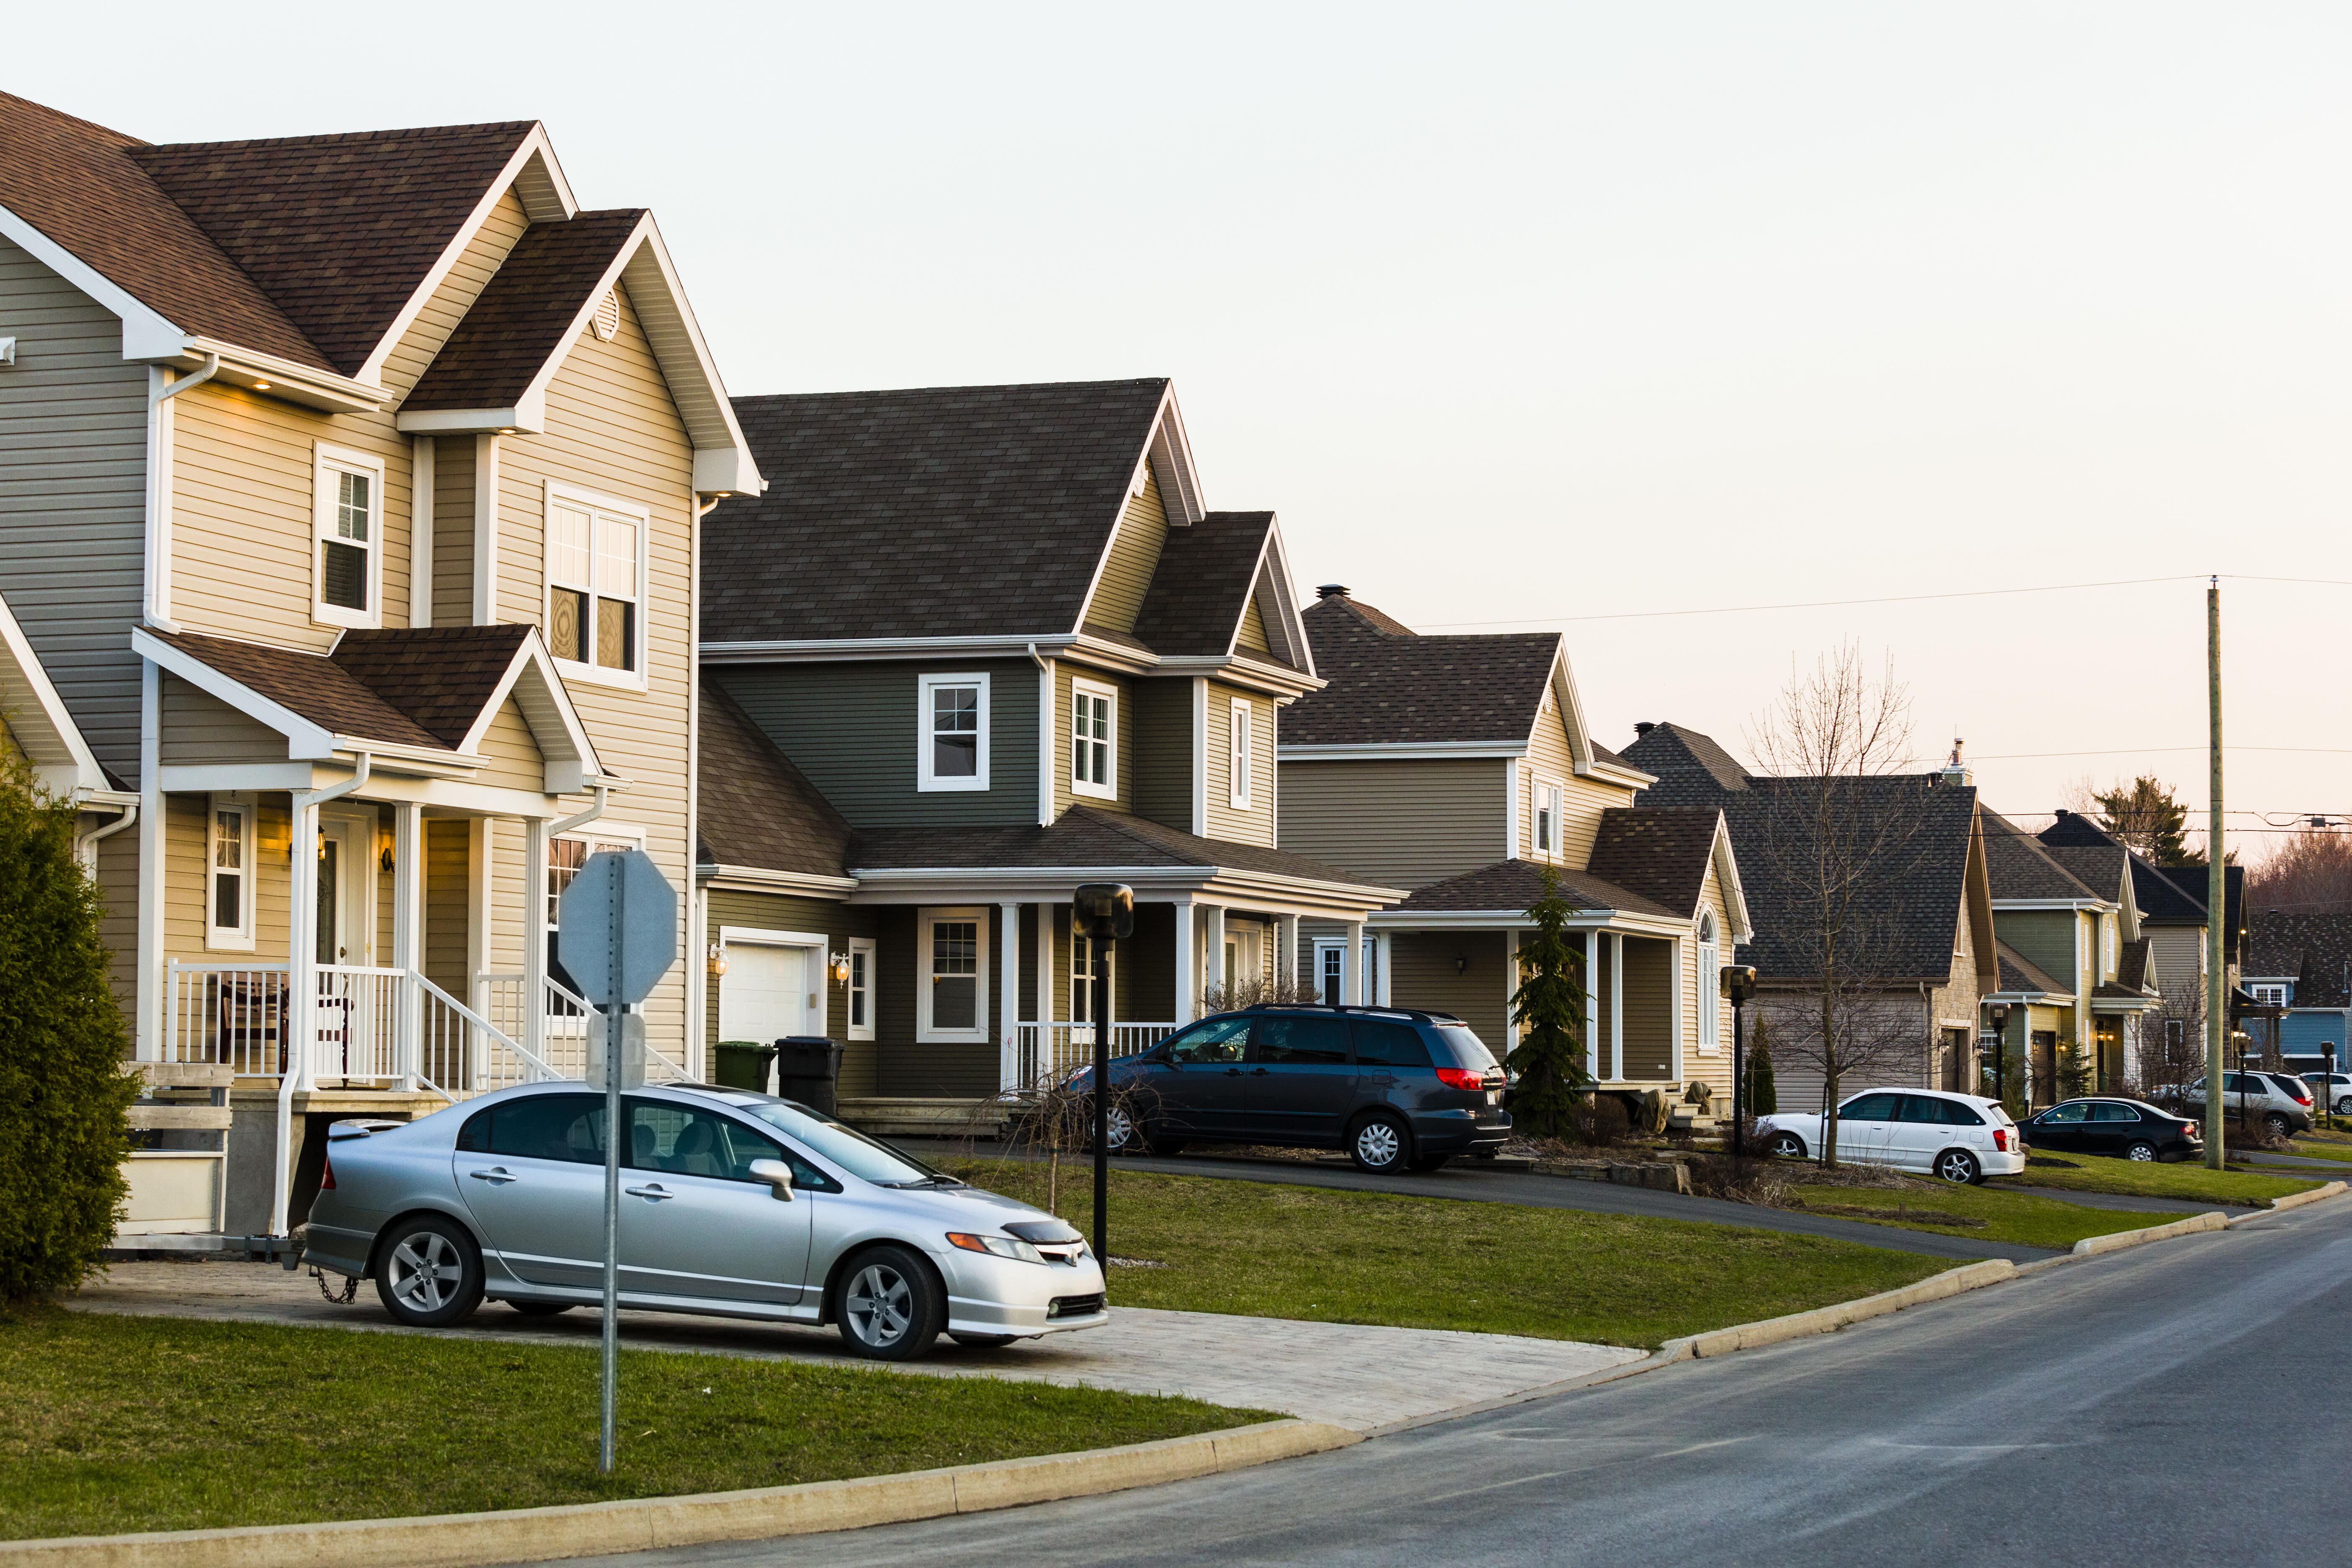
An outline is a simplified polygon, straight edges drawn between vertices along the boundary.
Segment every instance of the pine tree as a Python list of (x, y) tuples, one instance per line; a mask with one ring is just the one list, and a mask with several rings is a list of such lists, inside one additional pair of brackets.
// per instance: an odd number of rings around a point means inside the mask
[(1566, 921), (1576, 911), (1562, 895), (1557, 873), (1544, 868), (1541, 894), (1526, 912), (1536, 928), (1531, 940), (1523, 939), (1517, 955), (1521, 982), (1510, 1003), (1524, 1033), (1507, 1062), (1518, 1078), (1513, 1101), (1514, 1126), (1534, 1137), (1563, 1136), (1591, 1079), (1583, 1068), (1587, 989), (1580, 981), (1580, 955), (1566, 937)]
[(2093, 798), (2102, 810), (2100, 826), (2112, 836), (2162, 867), (2189, 864), (2185, 844), (2186, 808), (2176, 800), (2172, 789), (2151, 775), (2141, 775), (2128, 787), (2118, 784), (2107, 792), (2094, 792)]
[(1746, 1063), (1748, 1080), (1745, 1110), (1752, 1118), (1777, 1113), (1777, 1091), (1769, 1036), (1769, 1026), (1760, 1016), (1757, 1021), (1748, 1050)]
[(130, 1054), (124, 1017), (109, 984), (110, 953), (100, 937), (103, 899), (74, 855), (77, 813), (72, 802), (50, 796), (21, 753), (0, 739), (0, 1302), (73, 1287), (89, 1273), (112, 1234), (126, 1189), (121, 1168), (129, 1145), (124, 1111), (138, 1089), (121, 1066)]

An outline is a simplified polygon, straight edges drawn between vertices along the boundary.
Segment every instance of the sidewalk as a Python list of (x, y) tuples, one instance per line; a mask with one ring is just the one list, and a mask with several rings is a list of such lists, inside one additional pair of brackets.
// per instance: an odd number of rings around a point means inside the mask
[[(943, 1338), (934, 1354), (917, 1363), (867, 1363), (847, 1356), (834, 1331), (665, 1313), (623, 1312), (623, 1341), (629, 1348), (852, 1364), (934, 1375), (995, 1376), (1140, 1393), (1180, 1394), (1228, 1406), (1269, 1408), (1361, 1433), (1578, 1379), (1645, 1358), (1640, 1350), (1519, 1337), (1115, 1308), (1108, 1327), (1019, 1342), (1003, 1350), (976, 1352)], [(578, 1309), (555, 1318), (527, 1318), (499, 1304), (488, 1304), (463, 1329), (446, 1331), (403, 1330), (383, 1312), (370, 1284), (350, 1306), (326, 1301), (309, 1274), (256, 1263), (136, 1262), (113, 1264), (108, 1277), (67, 1299), (75, 1310), (264, 1322), (593, 1346), (598, 1340), (598, 1313)]]

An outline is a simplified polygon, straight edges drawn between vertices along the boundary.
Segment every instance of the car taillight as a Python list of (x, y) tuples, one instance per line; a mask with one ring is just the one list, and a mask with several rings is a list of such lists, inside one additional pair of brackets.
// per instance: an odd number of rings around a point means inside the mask
[(1451, 1088), (1465, 1090), (1481, 1090), (1486, 1086), (1484, 1070), (1454, 1068), (1439, 1068), (1435, 1070), (1441, 1082)]
[(331, 1191), (335, 1189), (336, 1182), (332, 1170), (331, 1158), (326, 1158), (323, 1163), (320, 1190)]
[(2010, 1134), (2008, 1129), (1996, 1127), (1993, 1131), (1992, 1135), (1997, 1152), (2010, 1152)]

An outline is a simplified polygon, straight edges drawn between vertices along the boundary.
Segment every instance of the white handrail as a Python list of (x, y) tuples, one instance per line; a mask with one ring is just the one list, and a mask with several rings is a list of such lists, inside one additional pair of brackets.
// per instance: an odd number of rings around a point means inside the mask
[(439, 1001), (462, 1019), (512, 1051), (539, 1074), (550, 1079), (564, 1077), (463, 1003), (459, 1002), (421, 973), (413, 970), (408, 972), (410, 978), (428, 995)]

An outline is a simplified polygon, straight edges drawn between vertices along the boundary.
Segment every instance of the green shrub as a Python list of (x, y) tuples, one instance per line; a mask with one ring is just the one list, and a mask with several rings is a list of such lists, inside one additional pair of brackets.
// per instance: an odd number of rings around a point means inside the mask
[(71, 801), (52, 798), (13, 746), (0, 746), (0, 1302), (76, 1286), (89, 1273), (111, 1236), (126, 1190), (120, 1169), (129, 1144), (124, 1110), (138, 1090), (121, 1065), (130, 1053), (124, 1018), (109, 984), (109, 953), (100, 938), (102, 896), (75, 858), (76, 812)]
[(1520, 984), (1509, 1001), (1525, 1033), (1507, 1061), (1517, 1077), (1512, 1105), (1514, 1126), (1525, 1135), (1539, 1138), (1565, 1136), (1584, 1103), (1580, 1091), (1591, 1085), (1584, 1066), (1585, 988), (1578, 979), (1582, 957), (1566, 938), (1566, 921), (1575, 910), (1561, 894), (1558, 876), (1549, 866), (1542, 870), (1542, 893), (1527, 912), (1537, 930), (1523, 939), (1517, 953)]
[(1751, 1118), (1777, 1113), (1777, 1089), (1771, 1057), (1768, 1026), (1760, 1015), (1757, 1020), (1746, 1055), (1747, 1083), (1744, 1109)]

